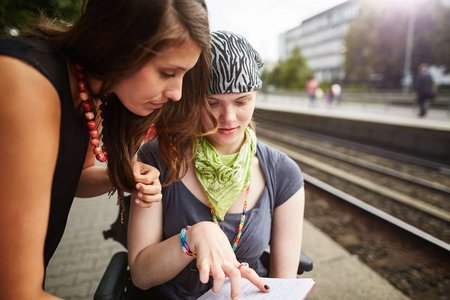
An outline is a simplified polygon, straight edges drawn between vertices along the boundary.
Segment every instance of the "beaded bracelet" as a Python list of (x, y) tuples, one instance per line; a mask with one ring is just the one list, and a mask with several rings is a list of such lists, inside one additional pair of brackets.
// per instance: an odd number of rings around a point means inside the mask
[(188, 226), (182, 228), (180, 232), (180, 238), (181, 248), (183, 252), (189, 256), (196, 258), (198, 256), (193, 252), (191, 251), (187, 242), (186, 233), (186, 232), (191, 226), (188, 225)]

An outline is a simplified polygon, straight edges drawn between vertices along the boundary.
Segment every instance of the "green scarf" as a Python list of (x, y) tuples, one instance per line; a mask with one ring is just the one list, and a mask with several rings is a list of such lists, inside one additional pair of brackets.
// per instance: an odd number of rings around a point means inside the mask
[(245, 131), (246, 135), (246, 139), (239, 152), (235, 155), (221, 157), (213, 146), (203, 137), (198, 140), (197, 150), (194, 162), (195, 171), (197, 178), (203, 187), (205, 192), (217, 218), (223, 220), (226, 213), (239, 195), (250, 183), (252, 166), (252, 160), (256, 152), (256, 136), (254, 131), (248, 126)]

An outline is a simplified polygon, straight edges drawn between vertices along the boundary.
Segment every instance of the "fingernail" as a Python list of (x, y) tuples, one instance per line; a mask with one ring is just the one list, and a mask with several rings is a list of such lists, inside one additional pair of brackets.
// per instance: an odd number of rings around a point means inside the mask
[(135, 201), (136, 204), (139, 204), (140, 202), (137, 198)]
[(142, 193), (138, 193), (137, 196), (139, 198), (143, 197), (143, 194)]
[(136, 189), (139, 190), (140, 186), (139, 184), (136, 184)]
[(264, 288), (267, 290), (271, 289), (270, 288), (270, 286), (266, 284), (265, 283)]

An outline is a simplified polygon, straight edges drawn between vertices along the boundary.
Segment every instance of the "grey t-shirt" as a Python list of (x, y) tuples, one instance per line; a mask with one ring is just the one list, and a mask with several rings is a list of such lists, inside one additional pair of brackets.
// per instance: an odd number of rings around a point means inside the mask
[[(247, 211), (245, 224), (240, 241), (235, 251), (238, 261), (246, 261), (261, 276), (268, 276), (268, 271), (262, 265), (259, 258), (270, 243), (272, 216), (275, 208), (285, 202), (303, 186), (303, 179), (300, 169), (296, 163), (285, 154), (258, 141), (256, 154), (265, 179), (266, 185), (259, 199), (254, 207)], [(211, 221), (210, 208), (197, 199), (180, 180), (163, 189), (163, 235), (165, 240), (174, 235), (178, 235), (182, 227), (204, 221)], [(173, 279), (157, 288), (169, 299), (196, 299), (211, 288), (212, 280), (207, 284), (202, 284), (199, 279), (195, 260)], [(161, 173), (160, 181), (165, 182), (168, 175), (166, 165), (158, 154), (158, 143), (154, 140), (143, 145), (138, 154), (142, 161), (159, 169)], [(220, 222), (220, 226), (232, 244), (235, 237), (241, 214), (226, 214), (224, 222)], [(157, 272), (157, 270), (152, 270), (150, 265), (149, 271)]]

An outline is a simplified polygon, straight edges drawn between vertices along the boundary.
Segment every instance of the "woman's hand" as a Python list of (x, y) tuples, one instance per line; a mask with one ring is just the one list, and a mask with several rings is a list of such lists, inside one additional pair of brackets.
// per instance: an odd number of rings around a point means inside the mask
[(211, 222), (199, 222), (186, 231), (186, 235), (188, 243), (192, 251), (197, 254), (197, 267), (199, 271), (199, 278), (202, 283), (207, 283), (209, 280), (209, 276), (213, 276), (213, 285), (212, 289), (215, 293), (220, 290), (224, 283), (225, 277), (229, 277), (231, 286), (231, 297), (236, 297), (240, 294), (241, 277), (246, 278), (262, 291), (267, 292), (269, 291), (264, 282), (253, 269), (237, 261), (236, 257), (226, 236), (220, 228), (215, 224)]
[(162, 200), (161, 187), (162, 189), (159, 179), (160, 174), (159, 170), (152, 166), (136, 160), (133, 164), (133, 171), (136, 184), (135, 203), (142, 207), (150, 207), (153, 202), (158, 202)]

